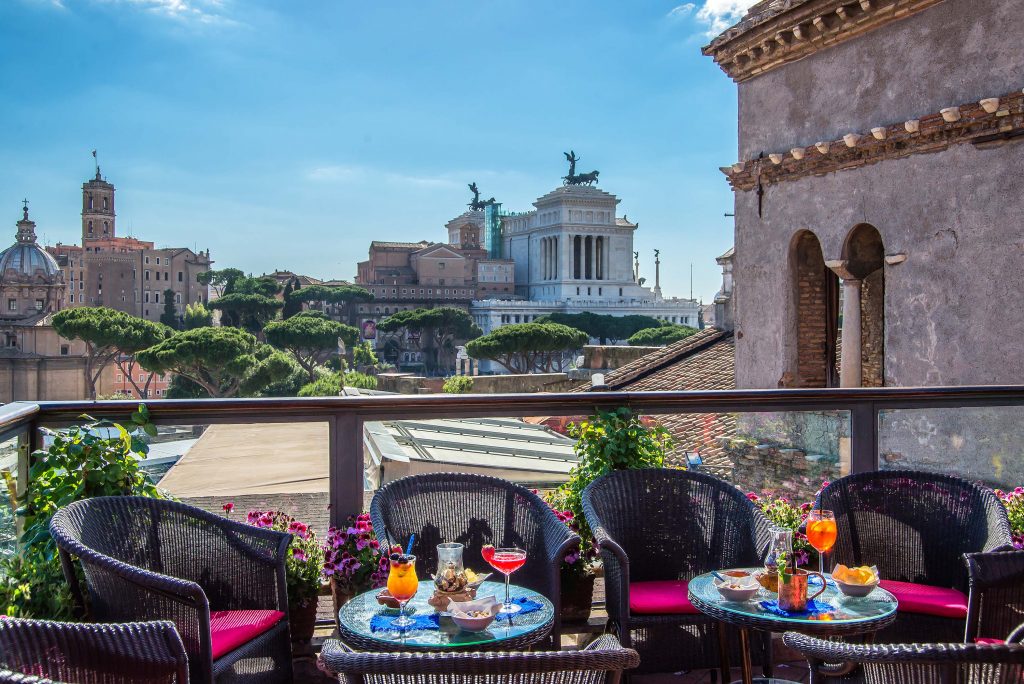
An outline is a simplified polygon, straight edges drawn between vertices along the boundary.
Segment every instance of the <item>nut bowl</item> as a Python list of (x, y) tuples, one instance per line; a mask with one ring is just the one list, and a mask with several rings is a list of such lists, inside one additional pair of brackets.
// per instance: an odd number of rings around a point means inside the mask
[(495, 619), (502, 606), (493, 595), (470, 601), (449, 601), (448, 610), (453, 621), (463, 630), (469, 632), (478, 632), (486, 630)]
[(722, 597), (729, 601), (736, 602), (744, 602), (753, 598), (757, 593), (761, 586), (753, 576), (746, 574), (740, 577), (734, 576), (730, 576), (729, 573), (725, 573), (728, 581), (724, 581), (716, 579), (712, 582)]

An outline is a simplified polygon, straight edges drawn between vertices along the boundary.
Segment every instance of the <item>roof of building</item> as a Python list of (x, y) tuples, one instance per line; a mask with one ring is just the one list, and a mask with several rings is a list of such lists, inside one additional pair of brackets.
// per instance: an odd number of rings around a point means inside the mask
[(622, 227), (637, 227), (638, 225), (637, 223), (629, 221), (626, 217), (616, 217), (616, 225)]
[(0, 254), (0, 277), (5, 277), (10, 270), (22, 276), (34, 277), (41, 275), (48, 279), (53, 278), (61, 272), (57, 260), (36, 243), (35, 224), (29, 218), (27, 203), (24, 208), (24, 217), (17, 224), (16, 242)]
[(406, 242), (384, 241), (371, 241), (371, 249), (375, 248), (389, 248), (410, 249), (419, 250), (433, 243), (425, 240), (417, 242)]

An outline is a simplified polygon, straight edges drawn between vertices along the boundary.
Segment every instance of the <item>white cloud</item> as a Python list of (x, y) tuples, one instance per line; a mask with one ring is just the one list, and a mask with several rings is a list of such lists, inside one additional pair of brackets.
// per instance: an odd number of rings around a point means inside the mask
[(224, 0), (98, 0), (105, 4), (117, 6), (129, 6), (183, 22), (195, 22), (205, 24), (232, 24), (237, 23), (225, 14)]
[(669, 11), (666, 16), (670, 19), (681, 19), (689, 16), (696, 7), (694, 3), (689, 2), (687, 3), (678, 5)]
[(707, 26), (707, 35), (712, 36), (717, 35), (739, 21), (750, 7), (759, 0), (705, 0), (704, 5), (697, 11), (696, 19)]

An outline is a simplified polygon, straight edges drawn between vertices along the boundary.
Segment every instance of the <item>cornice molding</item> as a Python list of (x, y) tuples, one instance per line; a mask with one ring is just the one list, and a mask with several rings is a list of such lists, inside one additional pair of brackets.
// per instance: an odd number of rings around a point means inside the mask
[(717, 37), (702, 49), (703, 54), (711, 57), (728, 76), (737, 82), (743, 82), (784, 64), (795, 61), (815, 52), (835, 45), (891, 22), (911, 15), (937, 4), (943, 0), (775, 0), (755, 5), (743, 20)]
[(805, 177), (859, 168), (885, 160), (941, 151), (959, 143), (996, 144), (1002, 141), (1024, 136), (1024, 92), (1017, 91), (995, 98), (987, 98), (978, 102), (945, 108), (938, 112), (897, 124), (876, 127), (865, 133), (850, 133), (835, 141), (823, 141), (807, 147), (795, 147), (787, 152), (774, 152), (765, 156), (721, 168), (733, 189), (747, 191), (761, 186), (796, 180)]

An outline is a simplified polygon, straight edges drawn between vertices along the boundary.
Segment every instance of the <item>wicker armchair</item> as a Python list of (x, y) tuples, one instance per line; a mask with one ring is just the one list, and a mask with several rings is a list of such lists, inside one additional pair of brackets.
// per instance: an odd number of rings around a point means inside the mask
[(969, 591), (968, 612), (965, 643), (973, 643), (979, 639), (1000, 639), (1024, 620), (1024, 551), (1015, 550), (989, 553), (970, 553), (965, 556), (969, 578)]
[(784, 636), (784, 643), (807, 657), (811, 675), (810, 684), (823, 684), (827, 681), (834, 681), (821, 672), (827, 672), (829, 663), (849, 662), (862, 664), (864, 684), (997, 684), (1021, 681), (1024, 676), (1024, 647), (1018, 643), (999, 645), (909, 643), (905, 644), (859, 645), (825, 640), (788, 631)]
[(188, 684), (188, 664), (183, 644), (171, 622), (154, 622), (118, 624), (82, 624), (16, 619), (0, 620), (0, 683), (57, 681), (64, 682), (88, 682), (92, 684), (133, 684), (142, 681), (152, 684)]
[(483, 545), (515, 546), (528, 551), (527, 562), (513, 576), (511, 581), (545, 595), (557, 607), (551, 635), (556, 639), (560, 633), (561, 565), (566, 554), (579, 543), (579, 536), (570, 532), (538, 495), (518, 485), (499, 478), (463, 473), (436, 473), (405, 477), (385, 485), (373, 497), (370, 507), (371, 522), (379, 538), (405, 545), (412, 534), (416, 535), (413, 552), (417, 557), (417, 574), (424, 579), (437, 570), (437, 543), (457, 542), (465, 545), (465, 559), (471, 567), (479, 568), (483, 563), (480, 554)]
[(541, 684), (617, 684), (624, 670), (636, 667), (640, 660), (636, 651), (621, 647), (613, 636), (603, 635), (581, 651), (416, 653), (361, 653), (352, 651), (342, 643), (332, 640), (325, 642), (319, 660), (319, 667), (332, 676), (339, 676), (340, 681), (352, 684), (523, 684), (534, 682)]
[[(717, 635), (718, 623), (694, 610), (686, 598), (686, 587), (681, 583), (703, 573), (724, 568), (760, 565), (771, 541), (771, 524), (749, 499), (731, 484), (710, 475), (672, 469), (639, 469), (613, 472), (594, 481), (582, 493), (583, 510), (600, 549), (604, 565), (607, 610), (624, 646), (637, 648), (642, 658), (638, 672), (671, 672), (687, 669), (720, 667), (720, 645), (733, 630)], [(670, 612), (639, 605), (640, 590), (667, 585), (654, 583), (678, 583), (667, 587), (683, 603)], [(766, 674), (770, 674), (770, 641), (766, 633), (755, 636)], [(730, 639), (733, 651), (738, 653), (735, 637)]]
[[(1012, 548), (1011, 531), (1004, 508), (991, 490), (956, 477), (935, 473), (897, 470), (862, 473), (835, 480), (818, 494), (816, 507), (834, 511), (838, 529), (838, 537), (828, 562), (850, 565), (877, 565), (885, 587), (897, 595), (902, 607), (896, 622), (878, 635), (879, 642), (959, 642), (964, 636), (968, 579), (962, 556), (966, 553)], [(932, 588), (962, 592), (957, 612), (944, 615), (905, 611), (902, 604), (910, 605), (900, 593), (907, 588), (899, 583), (912, 583), (911, 591)]]
[(99, 497), (73, 503), (55, 513), (49, 528), (59, 548), (65, 574), (76, 594), (81, 594), (70, 557), (78, 557), (84, 571), (92, 618), (102, 622), (169, 620), (175, 624), (188, 654), (190, 677), (194, 682), (265, 681), (292, 681), (291, 657), (284, 561), (291, 535), (239, 523), (178, 502), (140, 497)]

